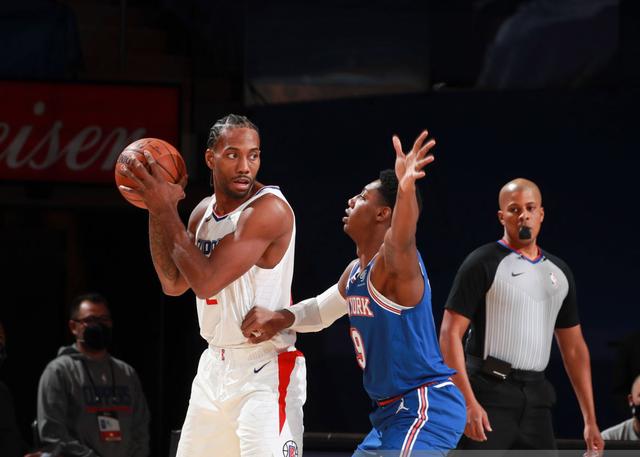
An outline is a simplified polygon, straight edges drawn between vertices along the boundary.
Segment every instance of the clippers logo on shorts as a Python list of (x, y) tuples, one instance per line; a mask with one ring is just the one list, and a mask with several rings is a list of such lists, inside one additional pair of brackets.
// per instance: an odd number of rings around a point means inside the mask
[(210, 254), (218, 243), (219, 243), (220, 239), (212, 240), (210, 240), (198, 239), (196, 245), (197, 243), (197, 247), (202, 251), (204, 255), (209, 256)]
[(283, 447), (283, 457), (298, 457), (298, 447), (295, 441), (290, 440), (285, 443)]
[(359, 296), (350, 296), (346, 298), (349, 305), (348, 311), (350, 316), (374, 317), (369, 305), (370, 301), (369, 297)]

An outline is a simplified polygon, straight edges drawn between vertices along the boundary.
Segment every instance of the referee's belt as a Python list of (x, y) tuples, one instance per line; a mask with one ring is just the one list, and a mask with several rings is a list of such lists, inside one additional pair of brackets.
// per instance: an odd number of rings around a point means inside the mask
[[(545, 375), (544, 371), (536, 371), (516, 369), (510, 368), (508, 372), (504, 377), (492, 375), (489, 373), (490, 376), (503, 381), (509, 380), (521, 382), (531, 382), (545, 380)], [(472, 374), (477, 373), (486, 373), (486, 370), (482, 369), (485, 367), (485, 360), (469, 354), (465, 354), (467, 371)]]

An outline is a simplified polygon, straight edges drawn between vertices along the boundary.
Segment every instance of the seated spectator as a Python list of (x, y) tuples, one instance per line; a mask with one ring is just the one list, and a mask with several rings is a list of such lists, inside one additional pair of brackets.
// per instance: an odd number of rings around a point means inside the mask
[(99, 294), (86, 294), (78, 297), (73, 301), (70, 312), (69, 328), (75, 339), (75, 344), (60, 349), (56, 358), (46, 366), (39, 383), (37, 413), (39, 434), (42, 444), (49, 448), (53, 447), (66, 457), (80, 456), (87, 457), (145, 457), (149, 455), (149, 414), (145, 397), (137, 374), (131, 366), (109, 354), (108, 347), (111, 340), (112, 322), (107, 300)]
[(612, 387), (614, 399), (614, 405), (618, 418), (628, 417), (628, 389), (640, 372), (640, 331), (635, 331), (622, 338), (622, 340), (615, 342), (616, 350), (615, 361), (612, 374), (613, 374)]
[(628, 396), (628, 402), (631, 412), (632, 417), (629, 419), (619, 424), (607, 429), (602, 432), (602, 437), (606, 440), (640, 440), (640, 375), (636, 377), (636, 378), (631, 387), (631, 392)]

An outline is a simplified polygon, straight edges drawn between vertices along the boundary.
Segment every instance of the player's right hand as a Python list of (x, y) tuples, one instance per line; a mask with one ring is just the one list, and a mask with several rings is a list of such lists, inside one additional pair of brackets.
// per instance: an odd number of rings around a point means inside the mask
[(413, 186), (416, 180), (425, 176), (425, 167), (434, 160), (434, 156), (429, 152), (435, 145), (435, 140), (430, 138), (427, 142), (428, 131), (424, 130), (416, 139), (412, 148), (408, 153), (403, 153), (401, 141), (398, 136), (394, 135), (392, 139), (393, 145), (396, 153), (395, 170), (399, 189), (408, 190), (408, 186)]
[(464, 435), (473, 440), (478, 441), (486, 441), (487, 439), (485, 431), (491, 432), (492, 430), (486, 411), (482, 407), (477, 400), (469, 402), (467, 409), (467, 421), (464, 432)]
[(286, 329), (293, 324), (293, 314), (289, 312), (273, 311), (259, 306), (255, 306), (249, 310), (241, 325), (241, 330), (244, 336), (248, 338), (249, 342), (256, 344), (270, 339), (282, 330)]
[(169, 182), (162, 177), (161, 167), (149, 152), (145, 149), (144, 154), (148, 166), (148, 170), (139, 160), (134, 159), (131, 165), (127, 166), (123, 166), (120, 170), (121, 173), (135, 183), (135, 187), (119, 186), (123, 190), (139, 196), (142, 200), (150, 213), (155, 214), (167, 209), (177, 207), (178, 202), (185, 198), (184, 187), (186, 186), (187, 178), (185, 174), (177, 184)]

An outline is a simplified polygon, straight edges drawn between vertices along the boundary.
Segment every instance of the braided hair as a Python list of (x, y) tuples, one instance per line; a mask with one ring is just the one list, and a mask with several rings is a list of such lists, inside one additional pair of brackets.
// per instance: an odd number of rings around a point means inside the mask
[(259, 131), (256, 125), (251, 122), (247, 117), (234, 114), (229, 114), (216, 121), (210, 129), (207, 145), (208, 148), (213, 148), (224, 131), (225, 129), (240, 128), (249, 128), (255, 130), (259, 135)]

